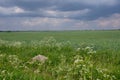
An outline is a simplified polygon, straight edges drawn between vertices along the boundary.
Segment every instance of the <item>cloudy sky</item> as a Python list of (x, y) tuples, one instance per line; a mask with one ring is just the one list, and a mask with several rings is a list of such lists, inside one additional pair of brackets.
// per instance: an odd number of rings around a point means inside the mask
[(90, 30), (99, 29), (120, 29), (120, 0), (0, 0), (0, 30), (79, 30), (92, 29)]

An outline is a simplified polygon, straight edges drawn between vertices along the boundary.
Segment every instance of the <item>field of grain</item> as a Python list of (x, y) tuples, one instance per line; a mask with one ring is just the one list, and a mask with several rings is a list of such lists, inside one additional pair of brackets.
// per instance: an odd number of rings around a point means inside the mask
[[(120, 31), (46, 31), (40, 32), (0, 32), (0, 80), (120, 80)], [(44, 63), (39, 61), (32, 61), (33, 56), (34, 57), (38, 55), (43, 55), (48, 58)]]

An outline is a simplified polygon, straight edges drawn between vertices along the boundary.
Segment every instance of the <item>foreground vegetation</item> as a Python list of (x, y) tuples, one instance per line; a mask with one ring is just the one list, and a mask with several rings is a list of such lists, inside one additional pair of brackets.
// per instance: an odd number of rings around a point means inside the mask
[[(64, 37), (60, 31), (58, 38), (57, 36), (59, 34), (56, 32), (58, 34), (50, 35), (54, 33), (54, 32), (49, 32), (51, 33), (47, 32), (39, 33), (40, 38), (38, 40), (37, 35), (32, 40), (32, 37), (30, 36), (23, 35), (26, 38), (21, 38), (23, 33), (1, 33), (0, 48), (0, 80), (120, 80), (120, 46), (120, 36), (119, 38), (120, 33), (119, 32), (111, 31), (107, 31), (102, 33), (106, 33), (105, 35), (101, 34), (101, 32), (93, 31), (91, 35), (88, 33), (91, 33), (89, 31), (85, 33), (84, 32), (80, 32), (82, 34), (78, 34), (79, 32), (71, 32), (71, 35), (66, 35), (64, 31)], [(34, 62), (32, 60), (33, 57), (40, 54), (45, 56), (49, 58), (48, 59), (47, 61), (43, 63), (38, 61)], [(43, 35), (40, 35), (44, 33), (48, 35), (46, 38), (42, 39)], [(38, 33), (31, 32), (30, 34), (28, 31), (27, 35), (33, 34), (38, 34)], [(20, 38), (18, 38), (18, 35), (21, 35)], [(55, 38), (51, 37), (47, 37), (50, 36), (54, 36)], [(3, 35), (7, 35), (8, 36), (3, 36)], [(96, 33), (96, 34), (92, 34), (94, 33)], [(59, 35), (61, 34), (62, 36)], [(27, 39), (29, 40), (24, 40)]]

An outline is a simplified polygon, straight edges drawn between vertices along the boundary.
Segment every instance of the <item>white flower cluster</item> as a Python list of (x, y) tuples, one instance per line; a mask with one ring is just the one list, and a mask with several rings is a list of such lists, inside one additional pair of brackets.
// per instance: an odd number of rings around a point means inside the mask
[(97, 52), (92, 48), (94, 47), (90, 47), (88, 46), (84, 48), (77, 48), (76, 50), (77, 52), (82, 51), (86, 52), (88, 54), (93, 54)]
[(0, 38), (0, 46), (13, 47), (18, 48), (22, 47), (24, 42), (16, 41), (9, 41), (1, 40)]

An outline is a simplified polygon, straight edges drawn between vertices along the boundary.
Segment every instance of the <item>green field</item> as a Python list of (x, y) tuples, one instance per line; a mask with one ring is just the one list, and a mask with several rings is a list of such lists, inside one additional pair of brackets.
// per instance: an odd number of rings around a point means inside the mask
[[(120, 80), (120, 31), (115, 30), (117, 31), (51, 31), (31, 32), (0, 32), (0, 80)], [(34, 63), (30, 63), (32, 58), (39, 54), (43, 55), (49, 58), (48, 59), (45, 63), (36, 62)], [(76, 61), (78, 61), (77, 65)], [(81, 61), (83, 62), (78, 62)]]

